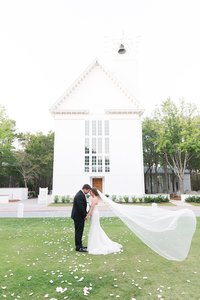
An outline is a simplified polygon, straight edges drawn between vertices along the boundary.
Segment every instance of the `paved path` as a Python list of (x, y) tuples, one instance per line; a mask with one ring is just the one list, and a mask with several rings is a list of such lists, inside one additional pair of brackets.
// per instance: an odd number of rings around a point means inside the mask
[[(16, 202), (5, 204), (0, 204), (0, 218), (7, 217), (18, 217), (19, 208), (20, 206), (19, 205), (23, 204), (23, 217), (27, 218), (32, 217), (70, 217), (71, 211), (71, 205), (67, 206), (51, 206), (37, 203), (37, 199), (28, 199), (28, 200)], [(172, 203), (176, 205), (172, 206), (162, 206), (163, 209), (175, 210), (179, 209), (188, 208), (193, 210), (197, 216), (200, 216), (200, 206), (194, 206), (188, 203), (182, 202), (179, 200), (171, 200)], [(107, 217), (114, 216), (113, 212), (105, 205), (103, 203), (100, 207), (100, 215), (104, 217)]]

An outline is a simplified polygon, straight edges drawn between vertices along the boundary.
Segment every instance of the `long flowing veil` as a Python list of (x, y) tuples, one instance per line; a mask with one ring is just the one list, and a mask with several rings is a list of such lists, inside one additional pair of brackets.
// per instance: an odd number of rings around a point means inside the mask
[(143, 242), (160, 255), (169, 260), (181, 261), (185, 259), (189, 252), (192, 240), (192, 238), (196, 228), (196, 218), (194, 212), (189, 209), (182, 209), (175, 211), (160, 208), (155, 205), (148, 207), (123, 204), (116, 203), (98, 191), (101, 198), (112, 210), (129, 228), (132, 232), (136, 234)]

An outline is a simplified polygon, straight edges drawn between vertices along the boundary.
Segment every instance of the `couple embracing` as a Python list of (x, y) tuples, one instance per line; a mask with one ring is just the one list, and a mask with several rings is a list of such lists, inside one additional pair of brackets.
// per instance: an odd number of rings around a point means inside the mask
[[(76, 251), (83, 252), (87, 252), (90, 254), (98, 255), (103, 254), (107, 254), (120, 252), (123, 246), (111, 240), (110, 240), (102, 228), (100, 224), (100, 219), (99, 215), (98, 206), (100, 200), (100, 196), (98, 191), (95, 187), (91, 187), (87, 184), (84, 184), (81, 190), (75, 195), (72, 210), (71, 217), (74, 221), (75, 233), (75, 247)], [(90, 219), (90, 225), (88, 237), (88, 243), (87, 247), (83, 246), (82, 242), (82, 238), (84, 227), (85, 221)], [(86, 195), (90, 192), (90, 208), (87, 213), (87, 204)]]

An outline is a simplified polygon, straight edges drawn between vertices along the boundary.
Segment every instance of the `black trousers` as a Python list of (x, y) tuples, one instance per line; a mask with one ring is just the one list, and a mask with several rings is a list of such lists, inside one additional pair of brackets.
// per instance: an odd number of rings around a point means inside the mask
[(83, 247), (82, 242), (82, 238), (84, 227), (84, 223), (85, 225), (84, 219), (77, 219), (79, 220), (74, 219), (75, 235), (75, 244), (76, 250), (77, 250), (82, 247)]

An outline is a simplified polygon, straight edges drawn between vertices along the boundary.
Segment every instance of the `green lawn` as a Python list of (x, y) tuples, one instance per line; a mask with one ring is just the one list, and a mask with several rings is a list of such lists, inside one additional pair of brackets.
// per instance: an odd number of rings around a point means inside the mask
[[(200, 299), (200, 286), (199, 282), (200, 270), (200, 219), (198, 219), (198, 227), (193, 240), (191, 250), (187, 259), (182, 262), (169, 261), (159, 256), (146, 246), (117, 218), (101, 218), (102, 226), (110, 237), (124, 245), (124, 252), (105, 256), (94, 256), (87, 254), (78, 253), (73, 250), (74, 244), (74, 232), (72, 220), (68, 218), (5, 219), (0, 218), (0, 299), (14, 299), (18, 300), (37, 299), (70, 299), (79, 300), (83, 299), (102, 300), (114, 299), (129, 300), (133, 298), (140, 300), (153, 299), (177, 300)], [(89, 225), (87, 222), (85, 230), (85, 246)], [(83, 292), (84, 286), (89, 293), (86, 297)]]

